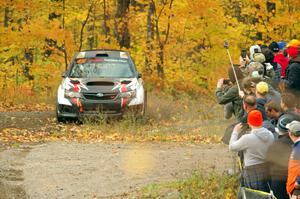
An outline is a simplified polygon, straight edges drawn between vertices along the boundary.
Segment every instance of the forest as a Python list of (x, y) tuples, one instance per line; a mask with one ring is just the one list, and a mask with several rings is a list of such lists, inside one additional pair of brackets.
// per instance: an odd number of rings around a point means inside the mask
[(5, 100), (19, 95), (51, 97), (55, 96), (57, 87), (61, 80), (61, 75), (67, 68), (76, 51), (94, 49), (121, 49), (131, 52), (139, 71), (143, 74), (148, 90), (157, 89), (174, 93), (207, 94), (214, 90), (217, 79), (226, 74), (229, 62), (226, 52), (222, 45), (226, 39), (230, 44), (230, 49), (234, 62), (238, 61), (241, 49), (248, 48), (253, 44), (268, 44), (274, 41), (287, 41), (297, 37), (300, 31), (300, 1), (294, 0), (247, 0), (243, 1), (233, 0), (180, 0), (71, 0), (5, 0), (0, 2), (0, 80), (1, 98)]

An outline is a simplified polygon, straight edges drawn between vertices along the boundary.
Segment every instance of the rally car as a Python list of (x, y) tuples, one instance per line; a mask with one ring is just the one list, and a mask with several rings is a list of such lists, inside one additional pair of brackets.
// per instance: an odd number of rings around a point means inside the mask
[(62, 75), (63, 79), (58, 89), (57, 96), (57, 102), (56, 113), (58, 122), (63, 122), (69, 119), (80, 119), (86, 116), (96, 116), (100, 115), (112, 117), (117, 116), (122, 116), (126, 111), (131, 111), (136, 115), (144, 115), (146, 107), (146, 94), (141, 76), (141, 75), (137, 70), (133, 61), (128, 52), (116, 50), (92, 50), (88, 51), (82, 51), (76, 54), (71, 63), (68, 70)]

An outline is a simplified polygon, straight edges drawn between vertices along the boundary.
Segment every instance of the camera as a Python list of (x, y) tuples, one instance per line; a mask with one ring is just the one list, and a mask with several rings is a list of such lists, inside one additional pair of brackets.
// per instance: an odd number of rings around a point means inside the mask
[(223, 82), (223, 84), (230, 84), (230, 80), (228, 79), (224, 79)]
[(260, 50), (257, 48), (255, 48), (254, 51), (254, 53), (260, 53)]
[(242, 49), (241, 52), (241, 56), (243, 59), (244, 61), (246, 59), (247, 53), (246, 49)]

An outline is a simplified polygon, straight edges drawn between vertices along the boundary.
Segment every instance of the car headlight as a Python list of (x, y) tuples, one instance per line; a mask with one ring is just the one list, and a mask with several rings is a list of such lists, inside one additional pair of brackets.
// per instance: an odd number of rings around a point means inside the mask
[(82, 97), (81, 93), (67, 90), (65, 90), (64, 94), (65, 98), (81, 98)]
[(132, 98), (136, 96), (136, 91), (134, 90), (135, 91), (131, 91), (119, 93), (117, 98)]

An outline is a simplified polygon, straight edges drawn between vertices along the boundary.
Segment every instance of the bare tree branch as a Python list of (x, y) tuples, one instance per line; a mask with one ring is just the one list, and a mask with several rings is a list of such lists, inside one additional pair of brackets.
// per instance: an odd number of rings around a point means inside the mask
[[(167, 42), (169, 37), (170, 27), (170, 21), (171, 17), (169, 13), (168, 20), (168, 22), (166, 35), (165, 40), (163, 44), (164, 46)], [(171, 10), (173, 2), (173, 0), (170, 1), (169, 9)]]
[(94, 2), (92, 2), (89, 8), (88, 13), (85, 20), (83, 21), (80, 33), (80, 42), (79, 51), (81, 51), (83, 40), (83, 33), (85, 26), (87, 23), (89, 19), (90, 15), (91, 12), (94, 5)]

